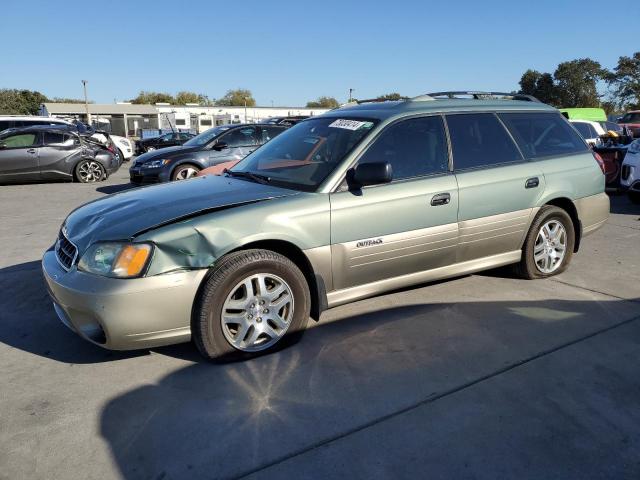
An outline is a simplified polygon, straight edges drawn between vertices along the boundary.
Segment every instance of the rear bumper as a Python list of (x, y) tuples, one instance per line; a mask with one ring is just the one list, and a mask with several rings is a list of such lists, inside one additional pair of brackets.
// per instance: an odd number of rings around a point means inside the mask
[(161, 346), (189, 341), (191, 333), (190, 328), (193, 301), (206, 270), (185, 271), (137, 279), (114, 279), (80, 272), (74, 266), (67, 272), (60, 266), (53, 251), (48, 250), (42, 260), (44, 278), (56, 312), (61, 321), (73, 331), (88, 341), (105, 348), (119, 350), (128, 350)]
[(578, 217), (582, 226), (582, 237), (587, 236), (602, 227), (609, 217), (610, 209), (610, 201), (608, 195), (604, 192), (599, 194), (581, 198), (575, 201)]

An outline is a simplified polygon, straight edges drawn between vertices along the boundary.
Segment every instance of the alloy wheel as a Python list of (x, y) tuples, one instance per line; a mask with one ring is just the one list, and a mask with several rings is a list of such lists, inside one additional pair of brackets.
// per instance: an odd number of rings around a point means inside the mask
[(101, 166), (98, 162), (94, 161), (88, 161), (81, 164), (78, 170), (78, 175), (83, 183), (91, 183), (96, 182), (101, 180), (103, 175), (103, 170)]
[(197, 169), (191, 167), (187, 167), (178, 171), (175, 177), (175, 180), (185, 180), (193, 177), (197, 175), (198, 171)]
[(293, 319), (294, 307), (294, 300), (291, 288), (283, 279), (273, 274), (259, 273), (245, 278), (234, 286), (222, 307), (221, 324), (224, 335), (228, 342), (236, 349), (248, 352), (255, 352), (267, 349), (276, 343), (285, 335)]
[(567, 234), (564, 226), (559, 220), (550, 220), (543, 224), (538, 233), (533, 251), (534, 261), (539, 271), (546, 274), (552, 273), (560, 267), (565, 256), (567, 247)]

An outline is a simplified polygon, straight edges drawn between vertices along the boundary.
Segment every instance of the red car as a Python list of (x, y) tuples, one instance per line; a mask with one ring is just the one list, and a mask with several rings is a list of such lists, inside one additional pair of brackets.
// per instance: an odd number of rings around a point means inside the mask
[(636, 110), (625, 113), (618, 121), (619, 126), (627, 126), (635, 138), (640, 138), (640, 110)]

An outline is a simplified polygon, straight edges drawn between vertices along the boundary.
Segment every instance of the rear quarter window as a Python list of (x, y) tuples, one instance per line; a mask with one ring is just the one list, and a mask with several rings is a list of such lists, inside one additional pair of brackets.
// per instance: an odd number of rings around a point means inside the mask
[(588, 151), (588, 147), (580, 136), (559, 113), (544, 113), (504, 113), (499, 115), (516, 140), (523, 154), (529, 159), (533, 159), (545, 157), (566, 155)]
[(494, 113), (482, 113), (480, 114), (463, 114), (447, 115), (446, 119), (450, 135), (452, 148), (454, 168), (460, 170), (485, 167), (513, 162), (522, 161), (522, 157), (510, 136)]

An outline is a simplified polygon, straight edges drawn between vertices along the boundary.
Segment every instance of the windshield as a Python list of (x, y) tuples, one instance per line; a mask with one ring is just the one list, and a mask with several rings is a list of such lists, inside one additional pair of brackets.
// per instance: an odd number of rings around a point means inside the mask
[(355, 146), (371, 131), (377, 121), (370, 119), (351, 119), (317, 118), (299, 123), (276, 137), (247, 157), (231, 170), (235, 172), (248, 172), (268, 177), (269, 182), (291, 188), (309, 191), (314, 191)]
[(622, 132), (623, 128), (619, 125), (613, 122), (605, 121), (604, 122), (600, 122), (600, 125), (607, 131)]
[(623, 116), (620, 120), (619, 123), (640, 123), (640, 112), (634, 112), (632, 113), (628, 113)]
[(207, 144), (211, 142), (215, 138), (230, 128), (229, 126), (220, 126), (208, 130), (192, 138), (183, 144), (186, 146), (202, 146)]

